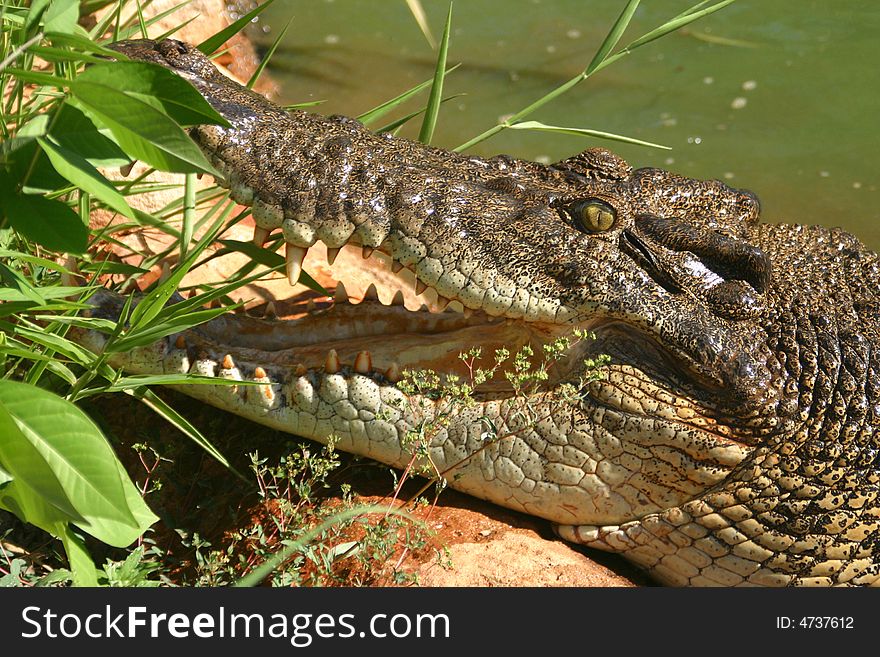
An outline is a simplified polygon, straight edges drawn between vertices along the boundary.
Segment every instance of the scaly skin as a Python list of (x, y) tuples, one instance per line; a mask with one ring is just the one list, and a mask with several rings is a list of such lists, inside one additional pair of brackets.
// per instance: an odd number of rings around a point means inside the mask
[[(336, 435), (339, 447), (401, 468), (416, 447), (404, 437), (426, 424), (440, 427), (428, 437), (430, 464), (462, 491), (554, 521), (562, 538), (623, 554), (664, 583), (676, 585), (871, 585), (880, 582), (878, 481), (878, 259), (852, 236), (826, 228), (760, 224), (757, 199), (747, 192), (654, 169), (633, 169), (609, 152), (596, 148), (549, 167), (504, 157), (483, 160), (372, 134), (354, 120), (286, 112), (220, 75), (196, 50), (179, 42), (134, 41), (115, 46), (129, 57), (166, 66), (192, 82), (233, 127), (197, 126), (190, 133), (217, 167), (236, 201), (253, 205), (258, 241), (279, 227), (287, 244), (289, 275), (297, 279), (305, 250), (320, 239), (331, 249), (353, 243), (381, 252), (469, 312), (432, 315), (366, 299), (359, 306), (342, 302), (292, 323), (229, 316), (120, 357), (114, 363), (134, 372), (183, 372), (256, 380), (263, 386), (187, 386), (184, 392), (268, 426), (323, 441)], [(497, 382), (479, 388), (474, 407), (455, 406), (445, 423), (434, 422), (449, 408), (425, 395), (405, 395), (394, 385), (403, 367), (462, 373), (454, 355), (476, 345), (488, 354), (499, 346), (545, 345), (579, 327), (593, 330), (597, 339), (573, 346), (540, 388), (524, 396)], [(611, 358), (596, 380), (585, 378), (584, 359), (601, 353)], [(103, 292), (94, 301), (98, 315), (117, 316), (119, 299)], [(79, 332), (79, 339), (99, 352), (105, 339), (97, 332)]]

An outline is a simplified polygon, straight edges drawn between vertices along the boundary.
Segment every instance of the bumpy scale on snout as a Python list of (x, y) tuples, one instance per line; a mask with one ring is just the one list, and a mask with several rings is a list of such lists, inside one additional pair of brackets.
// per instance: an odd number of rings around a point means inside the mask
[[(564, 538), (624, 554), (665, 583), (687, 585), (871, 584), (877, 581), (877, 356), (878, 258), (840, 230), (759, 224), (757, 200), (750, 193), (653, 169), (634, 170), (610, 152), (596, 148), (549, 167), (501, 156), (483, 160), (371, 133), (351, 119), (284, 111), (224, 77), (194, 48), (176, 42), (136, 41), (114, 46), (128, 56), (166, 66), (191, 81), (233, 127), (199, 126), (191, 131), (238, 202), (252, 205), (258, 243), (279, 229), (287, 245), (288, 274), (295, 283), (307, 249), (320, 239), (331, 257), (346, 243), (386, 254), (394, 271), (412, 271), (418, 293), (430, 287), (465, 312), (424, 314), (368, 298), (356, 305), (344, 300), (291, 323), (227, 317), (116, 359), (116, 364), (133, 371), (198, 373), (259, 382), (258, 386), (186, 386), (184, 392), (264, 424), (320, 440), (338, 436), (339, 446), (401, 467), (411, 456), (405, 437), (446, 410), (432, 397), (402, 394), (395, 384), (404, 368), (456, 372), (456, 354), (478, 345), (488, 352), (505, 345), (541, 347), (577, 328), (593, 330), (596, 340), (573, 347), (543, 387), (521, 396), (502, 384), (480, 388), (474, 407), (460, 407), (429, 437), (431, 465), (455, 486), (474, 495), (555, 521)], [(607, 355), (600, 377), (586, 377), (583, 359)], [(94, 312), (115, 316), (115, 300), (102, 292)], [(79, 339), (100, 351), (103, 337), (82, 332)]]

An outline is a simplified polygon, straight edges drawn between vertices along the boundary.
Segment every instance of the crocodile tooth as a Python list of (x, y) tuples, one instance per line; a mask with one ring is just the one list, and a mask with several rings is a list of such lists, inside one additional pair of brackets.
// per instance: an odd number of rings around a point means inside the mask
[(363, 296), (362, 301), (378, 301), (379, 299), (378, 291), (375, 284), (371, 283), (365, 291)]
[(306, 367), (301, 363), (297, 363), (294, 369), (294, 376), (300, 377), (304, 376), (308, 371)]
[(375, 249), (372, 247), (371, 247), (366, 246), (362, 247), (362, 259), (366, 259), (370, 258), (373, 253)]
[(340, 280), (337, 285), (333, 296), (334, 302), (339, 303), (344, 303), (348, 301), (348, 295), (344, 285)]
[(429, 307), (425, 304), (422, 304), (419, 309), (419, 312), (430, 312), (430, 311)]
[(254, 227), (253, 241), (255, 245), (262, 247), (266, 242), (269, 236), (270, 232), (269, 230), (256, 225)]
[(262, 379), (267, 378), (267, 374), (265, 370), (261, 366), (257, 366), (254, 371), (254, 379)]
[(415, 291), (416, 295), (421, 295), (429, 286), (417, 278), (415, 280)]
[(234, 361), (230, 354), (226, 354), (223, 359), (221, 365), (223, 369), (232, 370), (235, 366)]
[(327, 248), (327, 260), (329, 265), (333, 265), (340, 251), (340, 248)]
[(396, 383), (401, 380), (401, 373), (398, 365), (396, 362), (392, 362), (392, 363), (388, 368), (385, 373), (385, 377), (391, 382)]
[(470, 308), (465, 306), (463, 310), (463, 314), (465, 318), (470, 318), (473, 314), (474, 310)]
[(372, 359), (369, 351), (361, 351), (356, 356), (354, 364), (354, 370), (361, 374), (368, 374), (372, 368)]
[(122, 177), (128, 177), (136, 163), (136, 160), (132, 160), (127, 164), (122, 166), (119, 170)]
[(296, 285), (302, 271), (302, 263), (306, 256), (308, 249), (299, 247), (286, 243), (286, 268), (288, 280), (291, 286)]
[(186, 342), (185, 337), (181, 334), (182, 335), (178, 335), (175, 341), (175, 346), (177, 349), (181, 349), (181, 350), (186, 348)]
[(451, 299), (445, 297), (438, 294), (437, 306), (439, 311), (445, 310), (451, 302)]
[(340, 363), (336, 349), (329, 349), (325, 362), (324, 368), (327, 374), (334, 374), (339, 372), (340, 368)]
[(390, 305), (395, 306), (404, 306), (404, 301), (405, 301), (403, 292), (401, 290), (397, 290), (392, 299)]
[(401, 271), (403, 269), (403, 265), (400, 262), (392, 260), (391, 265), (391, 269), (393, 273), (397, 273)]
[(272, 319), (277, 318), (277, 311), (275, 305), (273, 301), (269, 301), (266, 305), (264, 311), (264, 319)]

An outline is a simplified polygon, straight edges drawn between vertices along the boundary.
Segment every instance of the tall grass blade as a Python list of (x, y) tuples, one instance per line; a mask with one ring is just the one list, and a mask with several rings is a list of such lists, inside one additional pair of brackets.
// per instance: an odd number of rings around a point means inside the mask
[(594, 130), (585, 128), (565, 127), (548, 125), (535, 121), (526, 121), (510, 125), (509, 128), (513, 129), (530, 130), (580, 136), (591, 137), (643, 146), (665, 150), (671, 150), (670, 147), (617, 134)]
[(292, 17), (282, 29), (266, 53), (261, 59), (252, 75), (246, 84), (247, 88), (252, 88), (273, 56), (293, 21)]
[(441, 104), (443, 85), (445, 77), (448, 43), (451, 29), (452, 3), (450, 3), (438, 54), (434, 78), (424, 118), (418, 138), (421, 143), (430, 145), (436, 125), (437, 118)]
[(627, 28), (633, 15), (640, 4), (640, 0), (629, 0), (629, 1), (608, 33), (585, 71), (585, 75), (589, 75), (594, 70), (602, 63), (617, 44), (620, 38)]
[(697, 11), (691, 11), (671, 20), (637, 39), (625, 47), (623, 51), (630, 52), (644, 45), (662, 37), (701, 18), (711, 14), (735, 2), (737, 0), (724, 0), (707, 8)]
[(226, 28), (215, 34), (197, 45), (198, 49), (207, 56), (211, 55), (221, 47), (227, 41), (243, 29), (256, 17), (271, 5), (275, 0), (266, 0), (264, 3), (259, 5), (249, 12), (242, 16)]
[[(399, 95), (355, 117), (364, 125), (368, 125), (385, 115), (397, 106), (408, 100), (430, 86), (433, 82), (433, 78), (420, 83)], [(447, 75), (459, 67), (459, 63), (445, 70), (445, 75)]]
[(407, 5), (427, 42), (432, 49), (436, 49), (437, 45), (436, 41), (430, 29), (426, 14), (420, 0), (406, 0)]
[(250, 480), (233, 467), (220, 451), (193, 425), (185, 418), (147, 387), (132, 388), (123, 391), (138, 400), (169, 422), (188, 437), (231, 472), (244, 481), (250, 483)]

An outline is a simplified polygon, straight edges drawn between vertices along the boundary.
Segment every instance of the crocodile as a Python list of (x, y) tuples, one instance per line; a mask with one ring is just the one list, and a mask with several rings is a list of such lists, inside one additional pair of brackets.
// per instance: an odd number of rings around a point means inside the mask
[[(354, 119), (285, 110), (221, 74), (196, 48), (174, 40), (135, 40), (111, 46), (129, 58), (166, 67), (190, 82), (230, 124), (193, 126), (189, 132), (218, 171), (233, 200), (251, 207), (258, 245), (280, 229), (291, 283), (298, 281), (307, 250), (321, 240), (331, 260), (344, 244), (384, 254), (395, 272), (411, 271), (418, 292), (433, 288), (446, 312), (411, 311), (397, 297), (387, 306), (370, 293), (357, 305), (338, 294), (334, 304), (289, 321), (230, 313), (111, 360), (129, 372), (190, 372), (255, 384), (181, 386), (188, 395), (262, 424), (339, 447), (402, 469), (417, 459), (459, 491), (545, 519), (567, 541), (621, 554), (663, 584), (677, 586), (860, 586), (880, 584), (880, 518), (878, 457), (880, 418), (879, 258), (843, 229), (763, 223), (758, 198), (751, 192), (654, 168), (635, 168), (609, 151), (597, 147), (550, 165), (501, 156), (484, 159), (371, 132)], [(566, 351), (526, 387), (518, 386), (514, 358), (498, 366), (512, 375), (479, 382), (468, 403), (450, 404), (430, 386), (400, 384), (407, 371), (433, 371), (446, 381), (465, 381), (474, 364), (458, 356), (477, 348), (490, 363), (499, 349), (539, 353), (561, 343)], [(93, 296), (94, 315), (118, 317), (121, 298), (104, 290)], [(97, 330), (79, 331), (77, 339), (99, 353), (108, 338)]]

